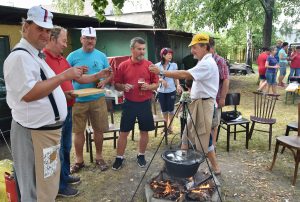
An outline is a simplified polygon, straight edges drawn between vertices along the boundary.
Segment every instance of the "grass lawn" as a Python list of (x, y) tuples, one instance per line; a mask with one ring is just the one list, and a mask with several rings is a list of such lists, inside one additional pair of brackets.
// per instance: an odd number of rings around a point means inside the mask
[[(284, 88), (278, 87), (278, 92), (280, 96), (275, 108), (274, 117), (278, 120), (273, 129), (272, 150), (268, 151), (268, 134), (255, 131), (249, 143), (249, 149), (245, 149), (245, 135), (241, 133), (237, 135), (237, 139), (235, 142), (231, 137), (230, 152), (226, 152), (226, 138), (225, 131), (221, 129), (219, 140), (217, 143), (217, 156), (222, 172), (219, 178), (221, 185), (223, 201), (299, 201), (300, 195), (300, 179), (298, 179), (295, 187), (291, 186), (291, 182), (294, 170), (294, 161), (290, 151), (286, 150), (283, 154), (278, 154), (276, 163), (272, 172), (268, 171), (273, 155), (276, 137), (284, 134), (287, 123), (297, 120), (297, 104), (284, 104), (285, 96)], [(133, 194), (146, 169), (137, 167), (136, 161), (138, 133), (138, 129), (136, 129), (135, 142), (128, 138), (128, 143), (126, 151), (126, 163), (125, 167), (118, 171), (109, 170), (102, 172), (96, 168), (94, 164), (89, 163), (89, 155), (84, 151), (86, 166), (78, 175), (82, 178), (82, 183), (76, 187), (82, 192), (77, 197), (68, 199), (64, 198), (58, 198), (57, 201), (67, 202), (68, 201), (88, 202), (97, 201), (130, 201)], [(257, 74), (243, 76), (232, 76), (230, 84), (230, 92), (241, 92), (241, 103), (238, 109), (245, 118), (249, 118), (253, 111), (253, 96), (252, 92), (257, 89)], [(145, 201), (144, 190), (144, 184), (156, 173), (163, 167), (163, 162), (160, 156), (163, 150), (168, 149), (163, 143), (150, 166), (145, 178), (133, 201)], [(148, 149), (146, 153), (146, 159), (149, 162), (153, 155), (161, 140), (161, 136), (156, 137), (151, 133)], [(112, 141), (105, 141), (103, 151), (105, 159), (111, 166), (114, 160), (116, 152), (113, 148)], [(174, 129), (176, 134), (179, 134), (180, 128), (179, 122), (176, 118)], [(179, 144), (180, 142), (178, 135), (174, 137), (173, 146)], [(267, 129), (267, 127), (260, 126), (256, 128)], [(72, 149), (72, 155), (74, 159), (74, 152)], [(117, 113), (119, 118), (120, 112)]]

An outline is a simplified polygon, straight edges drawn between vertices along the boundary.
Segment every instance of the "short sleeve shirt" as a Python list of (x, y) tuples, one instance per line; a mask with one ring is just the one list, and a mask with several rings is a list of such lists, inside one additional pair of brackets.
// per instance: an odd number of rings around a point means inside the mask
[[(7, 58), (4, 63), (4, 75), (7, 92), (7, 102), (12, 112), (12, 116), (14, 120), (23, 126), (29, 128), (38, 128), (47, 125), (56, 123), (53, 109), (48, 96), (41, 98), (41, 99), (29, 102), (25, 102), (22, 98), (36, 85), (36, 83), (42, 80), (40, 70), (42, 69), (47, 79), (55, 76), (55, 74), (45, 61), (38, 57), (38, 50), (33, 47), (28, 41), (22, 38), (17, 46), (26, 49), (29, 53), (22, 50), (12, 52)], [(67, 114), (67, 105), (65, 96), (60, 86), (59, 86), (51, 92), (52, 93), (58, 109), (60, 117), (60, 121), (64, 121)]]
[(130, 84), (134, 87), (128, 92), (124, 92), (124, 98), (134, 102), (142, 102), (152, 98), (153, 94), (152, 90), (144, 91), (142, 95), (140, 89), (140, 88), (138, 84), (138, 79), (140, 78), (144, 78), (146, 83), (150, 84), (157, 83), (158, 81), (158, 77), (156, 74), (152, 73), (149, 71), (149, 67), (152, 63), (151, 62), (147, 60), (143, 60), (139, 62), (136, 63), (132, 62), (131, 58), (129, 58), (129, 59), (121, 63), (117, 69), (116, 69), (114, 77), (114, 81), (115, 83), (124, 84)]
[[(62, 56), (54, 56), (51, 52), (46, 49), (43, 49), (44, 54), (45, 52), (46, 57), (45, 61), (51, 68), (55, 73), (57, 75), (61, 73), (70, 68), (70, 66), (66, 59)], [(70, 91), (74, 89), (71, 80), (67, 80), (61, 84), (61, 87), (64, 92), (66, 91)], [(67, 105), (69, 106), (73, 106), (75, 99), (72, 99), (67, 101)]]
[[(175, 91), (176, 89), (175, 82), (173, 78), (166, 77), (162, 77), (167, 83), (168, 84), (166, 88), (162, 85), (159, 85), (158, 90), (158, 92), (163, 93), (170, 93)], [(166, 65), (166, 70), (168, 71), (177, 70), (178, 68), (176, 63), (169, 63), (167, 67)], [(160, 70), (164, 70), (163, 66), (161, 62), (154, 64), (159, 67)]]
[(202, 98), (211, 98), (216, 99), (217, 94), (219, 85), (219, 76), (218, 67), (215, 61), (212, 57), (212, 54), (208, 53), (196, 64), (196, 66), (191, 69), (188, 70), (193, 77), (193, 82), (191, 90), (191, 99), (194, 100)]
[[(271, 56), (268, 56), (267, 60), (269, 64), (269, 66), (275, 66), (278, 62), (275, 57)], [(267, 72), (274, 73), (276, 72), (276, 69), (274, 68), (267, 68)]]
[[(79, 66), (87, 66), (88, 70), (87, 74), (93, 74), (98, 72), (104, 69), (109, 67), (108, 59), (107, 58), (105, 54), (100, 51), (96, 49), (95, 49), (91, 52), (86, 52), (81, 48), (76, 50), (68, 55), (67, 60), (72, 67)], [(98, 99), (101, 97), (105, 96), (104, 92), (103, 94), (99, 94), (76, 98), (76, 102), (84, 102), (93, 101)], [(89, 83), (85, 84), (81, 84), (75, 81), (73, 81), (73, 86), (75, 90), (89, 88), (96, 88), (96, 82)]]

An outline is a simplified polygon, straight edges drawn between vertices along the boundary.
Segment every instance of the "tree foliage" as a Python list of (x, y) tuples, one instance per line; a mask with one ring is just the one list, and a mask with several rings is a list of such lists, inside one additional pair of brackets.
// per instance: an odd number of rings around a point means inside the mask
[(84, 6), (84, 0), (53, 0), (53, 2), (57, 11), (68, 14), (72, 14), (79, 15), (83, 14)]
[(233, 0), (229, 1), (219, 0), (179, 0), (177, 1), (171, 1), (169, 7), (170, 7), (169, 12), (170, 26), (179, 29), (184, 29), (187, 31), (199, 31), (205, 28), (209, 28), (213, 32), (221, 32), (225, 30), (230, 30), (236, 27), (243, 27), (251, 29), (255, 35), (259, 32), (264, 34), (262, 43), (266, 45), (270, 45), (272, 36), (274, 32), (272, 25), (274, 22), (278, 22), (278, 17), (282, 12), (286, 16), (294, 17), (290, 20), (290, 24), (284, 23), (286, 26), (283, 30), (287, 33), (291, 24), (295, 25), (299, 20), (300, 9), (299, 11), (300, 1), (296, 0)]

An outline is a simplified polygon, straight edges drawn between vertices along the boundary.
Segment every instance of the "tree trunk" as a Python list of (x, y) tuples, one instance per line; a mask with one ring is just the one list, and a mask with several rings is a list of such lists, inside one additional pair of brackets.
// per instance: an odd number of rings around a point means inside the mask
[(275, 0), (264, 0), (266, 7), (265, 16), (265, 20), (263, 30), (263, 47), (269, 47), (271, 46), (272, 30), (272, 28), (273, 12), (274, 8)]
[(251, 68), (252, 66), (252, 32), (250, 28), (248, 28), (247, 31), (247, 42), (246, 57), (246, 64), (250, 66)]
[[(166, 14), (165, 9), (165, 1), (163, 0), (150, 0), (152, 9), (152, 16), (154, 23), (154, 28), (167, 28)], [(170, 47), (170, 43), (169, 42), (167, 33), (164, 31), (155, 31), (154, 35), (155, 49), (155, 53), (157, 61), (160, 60), (160, 50), (164, 47)]]

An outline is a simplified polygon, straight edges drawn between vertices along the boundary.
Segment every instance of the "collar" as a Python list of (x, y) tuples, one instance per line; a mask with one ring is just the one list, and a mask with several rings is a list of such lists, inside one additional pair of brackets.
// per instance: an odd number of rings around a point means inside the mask
[(143, 63), (145, 59), (142, 60), (138, 62), (134, 62), (132, 61), (132, 57), (131, 55), (129, 59), (131, 64), (135, 65), (139, 65)]
[(62, 59), (62, 56), (60, 55), (57, 56), (55, 55), (49, 50), (45, 48), (43, 49), (43, 53), (45, 53), (45, 54), (53, 59), (57, 59), (58, 60)]
[(24, 46), (25, 48), (35, 56), (38, 57), (39, 51), (39, 50), (32, 46), (25, 38), (21, 38), (20, 43), (20, 45)]
[(212, 57), (212, 54), (210, 53), (208, 53), (205, 55), (204, 56), (201, 60), (205, 60), (210, 57)]

